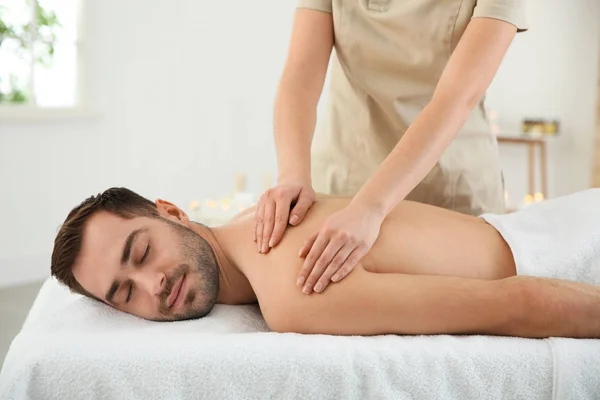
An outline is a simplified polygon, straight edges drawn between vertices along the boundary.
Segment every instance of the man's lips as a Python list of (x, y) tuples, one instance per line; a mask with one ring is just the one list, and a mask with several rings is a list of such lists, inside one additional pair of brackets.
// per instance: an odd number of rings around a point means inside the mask
[(185, 280), (185, 274), (173, 288), (168, 298), (167, 299), (167, 304), (170, 309), (177, 300), (180, 294), (183, 284), (184, 278)]

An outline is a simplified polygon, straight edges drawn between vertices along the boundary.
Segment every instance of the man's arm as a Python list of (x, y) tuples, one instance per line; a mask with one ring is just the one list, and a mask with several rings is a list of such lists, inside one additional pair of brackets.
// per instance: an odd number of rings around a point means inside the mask
[(259, 299), (266, 321), (274, 331), (313, 334), (354, 335), (402, 334), (482, 334), (540, 338), (553, 336), (574, 337), (600, 337), (600, 289), (580, 283), (520, 276), (494, 281), (441, 276), (435, 276), (371, 273), (359, 268), (340, 283), (328, 287), (327, 291), (319, 295), (303, 295), (293, 284), (293, 274), (285, 278), (285, 282), (271, 286), (267, 297), (263, 292)]

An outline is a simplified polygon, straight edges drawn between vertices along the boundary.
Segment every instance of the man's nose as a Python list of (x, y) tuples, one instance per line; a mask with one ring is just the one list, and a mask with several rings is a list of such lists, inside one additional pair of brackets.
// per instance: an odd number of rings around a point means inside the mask
[(146, 291), (152, 296), (159, 296), (164, 289), (167, 279), (166, 275), (162, 272), (139, 271), (134, 279), (142, 289)]

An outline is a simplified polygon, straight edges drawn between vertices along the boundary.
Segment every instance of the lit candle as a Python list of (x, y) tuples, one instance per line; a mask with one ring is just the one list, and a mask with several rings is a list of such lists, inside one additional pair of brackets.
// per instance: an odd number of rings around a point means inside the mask
[(535, 194), (534, 197), (535, 202), (540, 202), (544, 200), (544, 196), (543, 193), (539, 193), (539, 192)]
[(198, 221), (200, 217), (200, 202), (197, 200), (195, 200), (191, 202), (189, 208), (191, 212), (192, 218), (194, 221)]

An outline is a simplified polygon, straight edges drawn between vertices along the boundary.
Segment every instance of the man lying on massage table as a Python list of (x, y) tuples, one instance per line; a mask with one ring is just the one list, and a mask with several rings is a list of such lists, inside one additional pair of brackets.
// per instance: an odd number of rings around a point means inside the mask
[[(319, 197), (301, 225), (287, 229), (281, 243), (267, 254), (258, 253), (252, 235), (254, 210), (247, 210), (224, 226), (210, 229), (190, 220), (179, 207), (160, 199), (154, 203), (125, 188), (113, 188), (88, 199), (71, 211), (57, 235), (52, 256), (51, 273), (75, 292), (89, 296), (120, 310), (149, 320), (166, 321), (200, 318), (207, 315), (216, 303), (236, 305), (258, 302), (267, 324), (275, 332), (348, 335), (405, 334), (483, 334), (528, 337), (600, 337), (600, 287), (576, 281), (517, 275), (519, 262), (504, 237), (487, 220), (405, 200), (386, 218), (376, 244), (345, 279), (329, 285), (322, 293), (304, 294), (295, 281), (304, 260), (297, 254), (304, 240), (318, 229), (326, 217), (345, 206), (350, 199)], [(554, 210), (580, 206), (575, 200), (560, 199)], [(575, 195), (599, 198), (600, 192), (591, 190)], [(546, 202), (530, 206), (520, 214), (536, 208), (547, 207)], [(505, 216), (520, 219), (519, 213)]]

